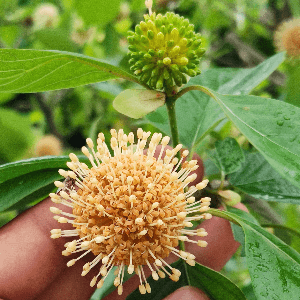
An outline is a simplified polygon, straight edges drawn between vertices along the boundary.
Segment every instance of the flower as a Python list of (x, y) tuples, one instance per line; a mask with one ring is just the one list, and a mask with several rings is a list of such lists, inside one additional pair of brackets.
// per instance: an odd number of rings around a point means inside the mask
[(139, 78), (142, 82), (148, 84), (151, 88), (161, 90), (169, 90), (176, 86), (180, 87), (183, 84), (187, 83), (187, 76), (192, 77), (201, 73), (198, 67), (201, 57), (205, 52), (204, 48), (200, 48), (201, 42), (201, 35), (194, 32), (194, 25), (190, 24), (188, 19), (185, 19), (174, 13), (167, 12), (165, 16), (151, 12), (151, 0), (148, 4), (149, 11), (149, 15), (144, 15), (145, 22), (143, 21), (135, 27), (135, 32), (129, 32), (128, 39), (130, 46), (128, 46), (130, 59), (129, 60), (130, 68)]
[(289, 56), (292, 57), (299, 57), (300, 55), (300, 20), (299, 18), (283, 22), (278, 28), (274, 36), (274, 42), (276, 47), (278, 51), (286, 51)]
[[(113, 157), (109, 151), (102, 132), (98, 136), (96, 153), (92, 139), (87, 139), (88, 148), (83, 146), (82, 151), (89, 159), (92, 167), (80, 162), (76, 154), (70, 153), (71, 162), (66, 163), (72, 171), (59, 170), (60, 175), (74, 180), (77, 190), (70, 188), (64, 182), (56, 181), (55, 184), (60, 190), (57, 194), (51, 193), (50, 197), (54, 203), (60, 203), (72, 208), (72, 214), (64, 212), (56, 207), (51, 207), (50, 211), (58, 215), (54, 217), (60, 223), (71, 223), (75, 229), (71, 230), (51, 229), (51, 238), (72, 237), (78, 236), (78, 238), (66, 244), (66, 249), (61, 253), (66, 256), (79, 252), (84, 252), (79, 257), (69, 261), (66, 266), (72, 266), (82, 257), (91, 252), (95, 255), (95, 259), (84, 265), (82, 275), (83, 277), (102, 260), (102, 265), (97, 276), (92, 279), (90, 285), (94, 286), (98, 281), (97, 288), (101, 287), (114, 266), (118, 267), (113, 285), (118, 286), (118, 293), (122, 294), (123, 289), (122, 285), (126, 265), (128, 274), (136, 273), (139, 277), (140, 281), (139, 291), (143, 294), (152, 292), (145, 276), (144, 267), (151, 269), (153, 280), (165, 277), (165, 272), (174, 281), (179, 281), (180, 271), (170, 266), (164, 259), (173, 253), (191, 265), (195, 265), (195, 255), (176, 249), (180, 241), (196, 243), (201, 247), (205, 247), (208, 243), (202, 240), (196, 241), (187, 238), (195, 235), (203, 237), (208, 234), (203, 228), (192, 230), (187, 228), (194, 226), (191, 221), (211, 218), (211, 214), (207, 213), (210, 203), (210, 198), (206, 197), (197, 202), (192, 195), (197, 191), (206, 187), (208, 180), (203, 181), (194, 186), (187, 188), (189, 184), (194, 181), (197, 175), (188, 175), (197, 168), (197, 161), (193, 160), (184, 163), (179, 171), (182, 160), (188, 156), (188, 150), (183, 151), (180, 160), (174, 156), (181, 150), (182, 144), (171, 150), (167, 149), (163, 160), (162, 155), (170, 139), (167, 135), (163, 139), (161, 134), (154, 133), (148, 146), (148, 151), (143, 151), (151, 132), (144, 132), (139, 128), (137, 132), (137, 144), (134, 146), (134, 135), (131, 131), (127, 136), (122, 129), (117, 132), (112, 130), (110, 144), (114, 153)], [(153, 156), (159, 143), (161, 148), (157, 159)], [(101, 274), (102, 278), (98, 279)]]
[(46, 27), (55, 27), (57, 24), (59, 20), (59, 13), (58, 8), (54, 5), (50, 3), (43, 3), (38, 6), (35, 10), (33, 16), (34, 29), (38, 30), (42, 29)]
[(61, 155), (62, 153), (62, 145), (60, 140), (56, 137), (52, 135), (45, 135), (47, 136), (43, 136), (37, 143), (35, 147), (35, 154), (40, 157), (40, 156), (55, 155)]

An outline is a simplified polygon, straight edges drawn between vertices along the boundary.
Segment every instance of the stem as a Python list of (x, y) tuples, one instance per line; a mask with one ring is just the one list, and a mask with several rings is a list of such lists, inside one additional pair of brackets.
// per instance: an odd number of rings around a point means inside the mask
[[(166, 96), (166, 103), (168, 114), (169, 122), (171, 130), (172, 139), (173, 147), (174, 149), (179, 143), (179, 137), (177, 123), (175, 108), (175, 99), (172, 97), (170, 97)], [(183, 251), (185, 251), (185, 245), (183, 241), (179, 241), (179, 249)], [(178, 158), (179, 160), (180, 158), (180, 153), (179, 151), (176, 155)]]
[(45, 116), (47, 123), (49, 127), (50, 132), (59, 139), (63, 142), (63, 136), (57, 131), (56, 126), (54, 122), (54, 119), (52, 111), (48, 105), (45, 102), (41, 93), (36, 93), (35, 95), (38, 103)]
[[(171, 130), (172, 139), (173, 147), (174, 149), (179, 143), (179, 137), (177, 123), (175, 109), (175, 100), (177, 100), (173, 97), (166, 97), (166, 103), (168, 114), (169, 122)], [(180, 159), (180, 152), (178, 152), (176, 156)]]
[(178, 145), (179, 141), (177, 123), (175, 111), (175, 102), (172, 97), (167, 97), (166, 99), (166, 103), (168, 114), (171, 131), (173, 143), (173, 147), (175, 147)]
[(182, 96), (186, 93), (193, 90), (196, 90), (204, 92), (204, 93), (213, 98), (215, 98), (213, 94), (207, 89), (205, 87), (199, 86), (191, 86), (184, 88), (178, 93), (174, 96), (174, 101), (181, 97)]

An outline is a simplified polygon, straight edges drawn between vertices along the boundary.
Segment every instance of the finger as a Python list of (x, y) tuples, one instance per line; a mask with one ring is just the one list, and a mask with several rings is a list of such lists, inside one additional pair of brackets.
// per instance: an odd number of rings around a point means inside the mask
[(73, 266), (64, 270), (60, 275), (56, 277), (54, 281), (38, 296), (38, 300), (60, 300), (64, 299), (81, 300), (87, 300), (91, 297), (95, 290), (95, 288), (90, 287), (90, 282), (93, 277), (98, 274), (101, 263), (94, 268), (85, 276), (81, 276), (83, 266), (87, 261), (91, 261), (93, 258), (85, 260), (81, 259)]
[(174, 292), (165, 298), (163, 299), (166, 300), (210, 300), (208, 296), (202, 291), (194, 287), (189, 286), (185, 286), (178, 289)]
[[(71, 240), (68, 238), (50, 239), (50, 230), (54, 228), (72, 229), (71, 224), (59, 224), (48, 210), (53, 204), (48, 198), (22, 214), (5, 226), (1, 228), (0, 233), (0, 296), (11, 300), (18, 299), (33, 299), (44, 290), (67, 268), (66, 263), (70, 258), (62, 256), (63, 245)], [(84, 261), (90, 261), (93, 255), (86, 257)], [(56, 205), (57, 207), (67, 211), (63, 205)]]

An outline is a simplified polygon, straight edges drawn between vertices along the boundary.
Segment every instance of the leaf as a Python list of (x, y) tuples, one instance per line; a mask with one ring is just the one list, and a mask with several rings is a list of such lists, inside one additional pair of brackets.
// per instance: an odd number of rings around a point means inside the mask
[(258, 300), (273, 299), (283, 299), (298, 300), (300, 292), (300, 254), (276, 237), (257, 225), (232, 213), (222, 211), (224, 212), (216, 212), (220, 216), (225, 216), (231, 218), (242, 226), (245, 236), (247, 262), (254, 290)]
[(179, 288), (188, 285), (196, 287), (204, 291), (209, 296), (211, 300), (245, 300), (246, 298), (237, 286), (220, 273), (210, 269), (197, 263), (194, 267), (187, 265), (181, 259), (171, 265), (182, 272), (178, 282), (174, 282), (167, 277), (156, 281), (151, 277), (147, 278), (152, 290), (151, 294), (141, 295), (138, 289), (129, 295), (125, 300), (159, 300), (164, 298)]
[[(6, 164), (0, 166), (0, 183), (1, 183), (10, 179), (36, 171), (47, 169), (52, 169), (57, 172), (58, 169), (63, 168), (63, 169), (67, 168), (66, 163), (71, 159), (67, 156), (43, 156), (45, 157), (33, 158), (19, 161)], [(88, 158), (82, 155), (77, 156), (81, 162), (88, 163)]]
[(241, 169), (235, 173), (231, 174), (229, 178), (230, 183), (244, 192), (254, 197), (269, 201), (283, 202), (287, 202), (296, 204), (300, 204), (300, 189), (292, 184), (284, 178), (277, 172), (271, 166), (260, 153), (248, 153)]
[(17, 159), (24, 154), (25, 151), (33, 144), (34, 138), (31, 128), (30, 116), (24, 116), (14, 111), (9, 109), (0, 108), (0, 140), (2, 141), (0, 144), (0, 158), (5, 161), (9, 161)]
[(115, 99), (113, 103), (113, 106), (117, 111), (130, 117), (136, 119), (140, 118), (162, 106), (165, 102), (165, 94), (157, 91), (152, 90), (132, 89), (128, 89), (119, 94)]
[(109, 3), (105, 0), (75, 0), (75, 7), (77, 12), (84, 20), (86, 24), (91, 25), (95, 25), (104, 26), (115, 18), (119, 12), (120, 8), (120, 4), (121, 0), (110, 0)]
[(223, 95), (210, 91), (215, 99), (222, 108), (228, 117), (276, 170), (296, 186), (300, 187), (300, 149), (299, 145), (300, 141), (300, 108), (278, 100), (270, 99), (254, 96), (237, 96)]
[(29, 93), (68, 88), (114, 79), (119, 77), (139, 83), (138, 79), (134, 76), (126, 72), (119, 68), (104, 62), (98, 59), (79, 54), (60, 51), (46, 51), (18, 49), (0, 49), (0, 92)]
[(56, 170), (44, 169), (19, 176), (6, 181), (0, 184), (0, 192), (1, 196), (0, 203), (0, 212), (6, 210), (27, 196), (28, 196), (42, 188), (50, 184), (56, 180), (58, 180), (62, 178)]
[[(222, 110), (215, 102), (206, 95), (194, 91), (190, 91), (180, 97), (176, 102), (176, 114), (177, 118), (180, 142), (189, 148), (195, 147), (202, 137), (208, 133), (223, 120), (225, 116)], [(198, 85), (202, 85), (224, 94), (247, 94), (270, 75), (284, 60), (284, 54), (280, 53), (266, 60), (262, 63), (254, 68), (248, 69), (232, 69), (228, 68), (212, 69), (208, 70), (201, 75), (195, 77), (190, 80), (187, 86)], [(170, 131), (167, 112), (165, 106), (146, 116), (146, 117), (152, 124), (165, 133), (170, 135)]]
[(241, 164), (245, 159), (244, 155), (237, 141), (233, 138), (228, 137), (221, 141), (217, 141), (215, 144), (216, 148), (216, 154), (222, 170), (225, 174), (229, 174), (234, 172), (238, 170), (241, 166)]
[(44, 186), (36, 191), (30, 194), (14, 204), (4, 211), (11, 211), (18, 210), (18, 211), (27, 209), (30, 206), (36, 205), (39, 202), (43, 200), (48, 197), (51, 192), (55, 192), (57, 189), (54, 185), (52, 181), (49, 185)]

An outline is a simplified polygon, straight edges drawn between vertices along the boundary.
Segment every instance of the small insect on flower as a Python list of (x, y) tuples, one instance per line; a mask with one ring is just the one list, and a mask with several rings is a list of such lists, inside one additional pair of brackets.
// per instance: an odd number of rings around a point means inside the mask
[[(193, 160), (183, 163), (180, 170), (181, 161), (188, 156), (188, 150), (183, 151), (180, 160), (175, 156), (181, 149), (183, 145), (178, 145), (173, 150), (165, 149), (170, 140), (168, 136), (162, 137), (160, 133), (154, 133), (148, 145), (148, 150), (143, 152), (151, 132), (145, 132), (138, 128), (136, 145), (132, 131), (127, 135), (122, 131), (111, 130), (111, 136), (110, 144), (114, 154), (110, 154), (102, 132), (98, 136), (96, 151), (91, 139), (87, 139), (88, 148), (83, 146), (82, 151), (89, 159), (92, 167), (80, 162), (75, 154), (70, 154), (71, 161), (66, 164), (72, 171), (58, 171), (62, 176), (75, 179), (76, 190), (59, 181), (55, 182), (56, 186), (63, 189), (57, 194), (49, 194), (54, 203), (61, 203), (73, 209), (72, 214), (64, 212), (54, 206), (49, 209), (58, 216), (53, 217), (60, 223), (71, 223), (75, 229), (71, 230), (51, 229), (51, 238), (68, 237), (79, 237), (66, 244), (66, 249), (61, 253), (66, 256), (76, 253), (83, 252), (80, 256), (67, 262), (67, 266), (72, 266), (81, 258), (91, 251), (95, 256), (94, 260), (84, 265), (82, 275), (84, 276), (101, 261), (99, 272), (91, 281), (90, 285), (100, 288), (113, 267), (117, 265), (117, 270), (114, 285), (118, 287), (118, 293), (122, 295), (125, 266), (129, 274), (136, 273), (140, 280), (139, 290), (143, 294), (150, 293), (151, 289), (144, 272), (145, 267), (150, 269), (154, 280), (164, 278), (166, 273), (174, 281), (179, 281), (180, 271), (170, 266), (164, 259), (172, 253), (186, 261), (190, 265), (195, 265), (195, 255), (176, 249), (180, 241), (196, 243), (201, 247), (206, 247), (207, 243), (201, 240), (197, 241), (191, 240), (188, 236), (198, 236), (203, 237), (208, 234), (203, 228), (191, 230), (193, 220), (210, 219), (211, 215), (207, 213), (210, 203), (210, 198), (206, 197), (197, 202), (193, 196), (197, 190), (201, 190), (206, 187), (208, 180), (204, 180), (195, 186), (187, 187), (197, 176), (189, 174), (198, 168), (197, 161)], [(159, 144), (160, 149), (158, 157), (154, 157), (156, 149)]]

